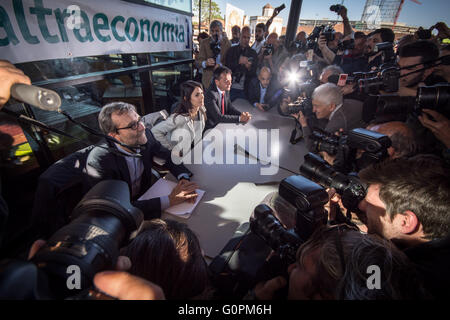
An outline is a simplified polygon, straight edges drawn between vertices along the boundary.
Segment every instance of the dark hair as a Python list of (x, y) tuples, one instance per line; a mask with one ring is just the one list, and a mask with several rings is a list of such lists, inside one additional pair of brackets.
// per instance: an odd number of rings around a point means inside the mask
[(265, 33), (266, 29), (266, 27), (264, 23), (258, 23), (255, 28), (256, 31), (256, 28), (262, 29)]
[(207, 266), (202, 254), (198, 238), (185, 224), (172, 220), (153, 219), (144, 223), (136, 236), (127, 247), (122, 250), (122, 253), (130, 258), (132, 265), (130, 273), (144, 278), (158, 285), (162, 288), (167, 299), (185, 299), (194, 298), (205, 292), (209, 285)]
[(220, 80), (221, 75), (224, 73), (228, 74), (232, 74), (232, 70), (225, 66), (220, 66), (216, 68), (213, 73), (213, 80)]
[(240, 27), (238, 25), (234, 25), (231, 30), (232, 30), (232, 32), (237, 30), (239, 33), (241, 31)]
[(439, 50), (444, 51), (450, 51), (450, 44), (445, 44), (447, 45), (441, 46), (441, 49)]
[(208, 33), (204, 32), (202, 32), (198, 35), (198, 39), (201, 39), (199, 40), (205, 39), (209, 37)]
[(386, 161), (366, 168), (359, 172), (359, 176), (362, 181), (370, 185), (379, 183), (380, 187), (379, 197), (386, 206), (386, 211), (392, 220), (395, 215), (410, 210), (416, 215), (423, 227), (425, 237), (428, 239), (446, 237), (450, 231), (450, 168), (444, 161), (436, 157), (418, 155), (408, 159), (403, 158)]
[[(389, 241), (375, 235), (367, 234), (343, 226), (323, 227), (317, 229), (307, 242), (300, 247), (297, 253), (297, 262), (303, 266), (306, 257), (313, 259), (316, 271), (311, 280), (312, 290), (327, 299), (350, 300), (407, 299), (429, 298), (429, 295), (424, 288), (413, 265), (404, 253), (398, 249)], [(370, 266), (378, 266), (380, 270), (380, 287), (375, 290), (368, 289), (368, 282), (370, 275), (368, 271)]]
[(364, 32), (358, 31), (354, 33), (354, 37), (355, 41), (357, 39), (363, 38), (366, 39), (367, 37), (367, 36)]
[(380, 36), (383, 42), (394, 42), (395, 38), (395, 35), (392, 29), (386, 28), (379, 28), (369, 34), (369, 36), (372, 36), (376, 34), (380, 34)]
[(112, 102), (107, 104), (103, 106), (99, 114), (98, 118), (99, 126), (103, 133), (106, 134), (117, 131), (115, 125), (112, 120), (112, 114), (117, 112), (119, 116), (120, 115), (134, 111), (136, 113), (136, 109), (134, 105), (124, 102), (117, 101), (119, 102)]
[(421, 56), (421, 63), (428, 64), (439, 57), (439, 50), (437, 46), (433, 43), (429, 41), (425, 40), (419, 40), (405, 45), (400, 48), (399, 53), (399, 57), (410, 57)]
[[(197, 87), (201, 88), (203, 91), (203, 86), (201, 83), (191, 80), (189, 80), (184, 82), (180, 85), (180, 89), (181, 101), (173, 112), (175, 115), (173, 119), (174, 123), (175, 121), (176, 116), (181, 115), (189, 115), (189, 112), (192, 108), (191, 97), (194, 91)], [(206, 115), (204, 111), (201, 109), (198, 111), (202, 113), (206, 120)]]

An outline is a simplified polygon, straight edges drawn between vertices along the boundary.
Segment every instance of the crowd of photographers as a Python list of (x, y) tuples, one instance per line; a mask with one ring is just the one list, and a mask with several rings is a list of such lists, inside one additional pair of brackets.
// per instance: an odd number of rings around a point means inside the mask
[[(330, 26), (316, 27), (310, 35), (300, 31), (291, 45), (281, 41), (276, 33), (269, 34), (265, 24), (256, 25), (254, 44), (250, 45), (250, 27), (233, 28), (232, 41), (228, 40), (219, 21), (212, 21), (209, 35), (202, 35), (196, 61), (200, 83), (192, 81), (184, 85), (182, 94), (190, 103), (181, 102), (173, 117), (184, 116), (201, 121), (200, 132), (222, 122), (249, 122), (252, 115), (233, 109), (232, 101), (243, 98), (262, 112), (272, 109), (284, 116), (294, 118), (309, 151), (300, 170), (301, 175), (283, 180), (278, 193), (285, 198), (301, 197), (304, 202), (296, 202), (296, 223), (288, 228), (274, 208), (262, 205), (256, 208), (250, 222), (251, 230), (277, 253), (269, 260), (284, 269), (259, 279), (240, 296), (244, 299), (274, 299), (280, 296), (290, 299), (444, 299), (449, 297), (449, 281), (446, 274), (450, 268), (450, 99), (449, 80), (450, 48), (440, 40), (450, 37), (450, 30), (442, 23), (396, 41), (392, 29), (380, 28), (368, 34), (352, 31), (345, 6), (331, 6), (343, 19), (344, 33), (335, 32)], [(230, 293), (220, 287), (224, 280), (232, 283), (240, 279), (236, 269), (223, 279), (224, 272), (211, 276), (194, 233), (183, 224), (147, 216), (144, 210), (126, 223), (122, 213), (113, 213), (125, 226), (116, 233), (123, 240), (140, 225), (137, 235), (121, 249), (120, 254), (114, 253), (117, 271), (89, 274), (98, 291), (120, 299), (214, 299)], [(114, 105), (109, 118), (111, 130), (102, 128), (105, 133), (128, 145), (133, 144), (122, 140), (119, 130), (135, 129), (141, 136), (126, 139), (143, 139), (139, 145), (148, 144), (147, 151), (162, 148), (145, 129), (133, 107)], [(11, 84), (19, 82), (29, 83), (29, 79), (10, 64), (0, 63), (0, 105), (8, 101)], [(63, 230), (69, 234), (89, 219), (99, 219), (98, 209), (87, 200), (104, 192), (100, 183), (92, 188), (77, 208), (88, 212)], [(158, 201), (158, 212), (175, 199), (187, 200), (196, 186), (189, 181), (189, 171), (171, 164), (179, 176), (178, 193)], [(42, 241), (37, 241), (29, 251), (36, 264), (49, 261), (50, 248)], [(97, 166), (102, 160), (88, 161), (88, 165), (95, 167), (99, 181), (120, 176), (106, 173), (117, 169)], [(141, 174), (135, 180), (132, 176), (130, 190), (134, 191), (146, 169), (133, 159), (127, 162), (126, 172), (133, 165)], [(122, 206), (133, 212), (131, 201), (123, 201)], [(30, 266), (18, 263), (13, 268), (24, 270)], [(437, 38), (430, 33), (433, 28), (440, 30)], [(59, 239), (65, 232), (59, 231), (52, 239)], [(110, 166), (115, 162), (108, 158), (104, 165)], [(4, 284), (3, 290), (13, 289)], [(116, 209), (118, 205), (105, 203)], [(104, 147), (96, 153), (105, 153)]]

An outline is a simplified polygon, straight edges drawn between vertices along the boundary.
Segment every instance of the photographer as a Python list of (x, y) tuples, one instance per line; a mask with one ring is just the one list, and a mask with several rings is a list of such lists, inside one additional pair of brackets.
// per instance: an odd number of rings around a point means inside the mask
[(255, 40), (251, 47), (256, 52), (259, 56), (259, 54), (265, 43), (265, 24), (263, 23), (258, 23), (255, 28)]
[(269, 67), (272, 71), (274, 75), (278, 74), (278, 69), (279, 71), (281, 65), (289, 56), (289, 54), (285, 47), (280, 45), (278, 39), (278, 35), (275, 33), (271, 33), (268, 37), (265, 44), (258, 57), (259, 64), (257, 68), (261, 68), (264, 66)]
[[(414, 267), (404, 254), (389, 242), (372, 235), (364, 234), (346, 225), (340, 224), (332, 226), (325, 226), (316, 230), (309, 240), (298, 248), (296, 262), (288, 267), (289, 278), (288, 282), (284, 277), (279, 276), (266, 282), (259, 283), (252, 292), (253, 298), (261, 300), (272, 300), (276, 291), (288, 285), (288, 300), (371, 300), (386, 299), (390, 300), (427, 298), (427, 294), (418, 280)], [(368, 288), (369, 281), (367, 271), (369, 266), (379, 266), (381, 270), (380, 286), (375, 291)]]
[(239, 45), (239, 43), (241, 35), (241, 30), (239, 26), (238, 25), (236, 25), (231, 28), (232, 33), (231, 45), (232, 47), (238, 45)]
[[(441, 77), (446, 80), (444, 81), (446, 82), (450, 82), (450, 59), (448, 58), (447, 57), (445, 61), (441, 61), (441, 64), (435, 67), (435, 75)], [(450, 55), (450, 44), (447, 45), (442, 47), (440, 51), (440, 57)]]
[(249, 47), (250, 35), (250, 28), (246, 26), (242, 28), (242, 31), (239, 45), (231, 47), (226, 56), (225, 65), (232, 70), (233, 80), (230, 93), (231, 102), (238, 98), (246, 99), (248, 95), (248, 87), (251, 80), (256, 77), (257, 59), (257, 53)]
[(449, 236), (450, 228), (450, 183), (449, 167), (439, 158), (428, 155), (419, 155), (409, 159), (397, 159), (366, 168), (359, 172), (360, 179), (368, 185), (367, 193), (365, 198), (358, 207), (365, 213), (361, 220), (366, 223), (369, 233), (375, 233), (395, 243), (398, 247), (403, 249), (407, 256), (414, 262), (422, 276), (426, 287), (435, 298), (449, 299), (449, 277), (445, 276), (450, 268), (450, 240)]
[[(344, 100), (341, 89), (335, 85), (330, 83), (326, 83), (316, 88), (312, 95), (312, 100), (313, 110), (318, 120), (324, 119), (327, 120), (325, 127), (319, 128), (331, 133), (339, 132), (341, 130), (346, 131), (365, 126), (362, 120), (362, 104), (360, 101), (349, 99)], [(308, 118), (300, 111), (298, 115), (298, 120), (302, 128), (308, 150), (313, 150), (309, 136), (312, 130), (308, 124)]]
[(197, 66), (201, 66), (203, 68), (202, 79), (203, 88), (209, 88), (212, 82), (213, 72), (217, 67), (225, 64), (226, 53), (231, 46), (230, 42), (223, 31), (223, 27), (221, 22), (217, 20), (213, 20), (210, 25), (210, 37), (207, 38), (201, 41), (200, 46), (200, 51), (196, 60)]

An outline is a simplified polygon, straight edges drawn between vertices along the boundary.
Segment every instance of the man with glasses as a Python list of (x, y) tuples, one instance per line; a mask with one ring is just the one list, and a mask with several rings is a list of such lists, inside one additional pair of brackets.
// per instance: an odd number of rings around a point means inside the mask
[[(142, 210), (146, 220), (160, 217), (162, 210), (185, 201), (195, 201), (197, 195), (194, 190), (199, 187), (189, 180), (191, 173), (183, 164), (176, 165), (172, 162), (170, 151), (163, 147), (144, 126), (142, 119), (137, 113), (133, 105), (122, 102), (114, 102), (104, 106), (99, 115), (99, 125), (103, 133), (115, 139), (116, 143), (108, 142), (96, 147), (90, 152), (85, 169), (87, 176), (85, 180), (86, 191), (100, 181), (108, 179), (122, 180), (128, 183), (134, 205)], [(136, 200), (155, 182), (158, 175), (152, 168), (152, 161), (155, 156), (166, 161), (165, 166), (180, 181), (169, 196), (146, 200)]]

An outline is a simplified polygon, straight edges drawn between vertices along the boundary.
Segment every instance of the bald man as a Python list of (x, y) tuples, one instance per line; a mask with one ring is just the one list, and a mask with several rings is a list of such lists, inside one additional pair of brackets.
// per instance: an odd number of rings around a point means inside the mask
[(252, 106), (261, 110), (261, 111), (265, 111), (272, 107), (274, 103), (270, 100), (273, 92), (271, 83), (272, 75), (271, 69), (267, 67), (263, 67), (259, 72), (257, 78), (253, 79), (249, 86), (248, 100)]
[(379, 133), (387, 135), (391, 139), (392, 145), (388, 149), (389, 158), (392, 159), (404, 157), (410, 157), (414, 155), (417, 151), (417, 147), (413, 130), (404, 123), (396, 121), (373, 125), (369, 125), (367, 128), (368, 130), (375, 131)]

